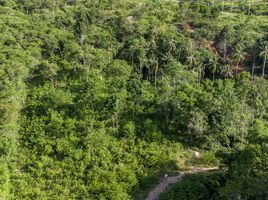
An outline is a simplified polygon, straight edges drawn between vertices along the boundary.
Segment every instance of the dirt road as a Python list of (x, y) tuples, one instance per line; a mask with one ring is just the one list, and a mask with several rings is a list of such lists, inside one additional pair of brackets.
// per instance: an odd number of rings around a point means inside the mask
[[(218, 170), (218, 167), (202, 168), (195, 167), (187, 171), (181, 172), (180, 171), (180, 175), (175, 176), (171, 176), (167, 178), (167, 181), (168, 185), (181, 181), (182, 177), (186, 174), (193, 173), (199, 173), (213, 171)], [(159, 198), (160, 194), (166, 190), (166, 185), (165, 180), (162, 180), (149, 194), (146, 198), (145, 200), (157, 200)]]

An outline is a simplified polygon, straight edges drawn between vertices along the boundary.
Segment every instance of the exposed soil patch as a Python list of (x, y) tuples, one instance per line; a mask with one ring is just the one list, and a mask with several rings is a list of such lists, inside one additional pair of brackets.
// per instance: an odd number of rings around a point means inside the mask
[(213, 41), (210, 41), (204, 40), (204, 47), (209, 51), (218, 55), (219, 55), (217, 50), (216, 46)]
[(181, 29), (179, 30), (189, 31), (187, 32), (192, 32), (192, 33), (196, 31), (195, 26), (194, 28), (193, 22), (185, 22), (181, 24), (179, 28)]

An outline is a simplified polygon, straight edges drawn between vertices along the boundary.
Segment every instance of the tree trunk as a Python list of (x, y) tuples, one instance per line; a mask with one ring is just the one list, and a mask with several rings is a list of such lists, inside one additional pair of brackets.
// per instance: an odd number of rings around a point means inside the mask
[(154, 75), (154, 84), (156, 88), (157, 76), (157, 70), (155, 70)]
[(52, 11), (54, 15), (55, 9), (55, 0), (53, 0), (52, 3)]
[(89, 77), (89, 66), (87, 66), (86, 79), (86, 83), (88, 83)]
[(224, 56), (223, 54), (224, 58), (224, 61), (226, 64), (227, 60), (227, 52), (226, 41), (226, 37), (224, 40)]
[(238, 67), (240, 61), (238, 60), (236, 67), (236, 76), (238, 73), (238, 69), (239, 65)]
[(244, 133), (242, 123), (242, 121), (240, 121), (240, 127), (241, 133), (241, 137), (240, 141), (241, 139), (240, 144), (240, 148), (242, 149), (244, 138)]
[(115, 112), (115, 132), (119, 131), (118, 130), (118, 123), (119, 125), (118, 120), (118, 114), (119, 113)]
[(157, 59), (155, 64), (154, 71), (154, 84), (156, 88), (157, 79), (157, 75), (159, 65), (158, 67), (158, 61)]
[(264, 77), (265, 70), (266, 60), (266, 55), (265, 53), (264, 59), (262, 73), (262, 77)]
[(198, 84), (200, 85), (201, 84), (202, 76), (202, 69), (201, 69), (199, 70), (198, 71)]
[(131, 54), (131, 63), (133, 67), (134, 65), (134, 53), (132, 49)]
[(151, 79), (151, 69), (149, 65), (148, 68), (148, 76), (147, 80), (150, 81)]
[(115, 119), (113, 114), (112, 116), (112, 123), (114, 134), (115, 132)]
[(142, 80), (143, 76), (142, 69), (142, 65), (141, 61), (139, 66), (140, 76), (140, 80)]
[(255, 65), (256, 51), (255, 47), (254, 46), (253, 56), (252, 69), (252, 77), (254, 80), (254, 75)]

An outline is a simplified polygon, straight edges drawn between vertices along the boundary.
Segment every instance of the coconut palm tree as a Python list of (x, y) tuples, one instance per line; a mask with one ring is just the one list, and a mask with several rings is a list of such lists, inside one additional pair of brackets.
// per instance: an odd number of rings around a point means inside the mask
[(187, 59), (187, 63), (189, 66), (189, 68), (192, 68), (197, 62), (197, 58), (195, 54), (191, 52), (186, 58)]
[(260, 55), (263, 59), (263, 64), (262, 73), (262, 77), (264, 77), (266, 62), (267, 57), (268, 55), (268, 45), (266, 45), (268, 44), (264, 45), (261, 52), (260, 51)]
[(156, 88), (157, 76), (159, 68), (159, 62), (157, 57), (153, 55), (149, 60), (150, 65), (153, 67), (154, 82)]
[(218, 58), (217, 56), (213, 56), (213, 57), (209, 59), (209, 63), (208, 66), (209, 64), (209, 69), (212, 74), (213, 82), (215, 81), (215, 74), (218, 70), (218, 66), (217, 68), (218, 62)]
[(175, 49), (176, 51), (176, 42), (172, 37), (172, 39), (168, 41), (168, 46), (167, 53), (170, 58), (172, 53)]
[(233, 56), (232, 56), (236, 63), (236, 76), (238, 72), (238, 66), (241, 61), (245, 58), (245, 55), (243, 46), (239, 45), (238, 44), (235, 48), (235, 50), (233, 54)]
[(248, 15), (250, 15), (251, 11), (251, 0), (249, 0), (247, 1), (248, 9)]
[(198, 62), (197, 67), (197, 72), (198, 74), (197, 79), (197, 83), (200, 84), (204, 74), (204, 63), (202, 62)]
[(253, 49), (253, 53), (252, 66), (252, 71), (251, 73), (252, 75), (253, 80), (254, 78), (255, 64), (256, 60), (256, 46), (254, 45)]
[(198, 56), (199, 54), (195, 49), (194, 43), (190, 40), (187, 48), (186, 49), (187, 53), (186, 62), (188, 65), (188, 69), (193, 69), (193, 67), (197, 64), (198, 60)]
[(232, 78), (233, 76), (233, 72), (232, 67), (229, 63), (224, 65), (223, 66), (221, 72), (224, 77), (229, 78), (229, 77)]

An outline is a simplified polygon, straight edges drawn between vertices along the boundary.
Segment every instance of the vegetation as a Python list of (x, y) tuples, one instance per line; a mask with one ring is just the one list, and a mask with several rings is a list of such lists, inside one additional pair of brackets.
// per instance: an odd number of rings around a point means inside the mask
[[(267, 145), (268, 137), (268, 90), (267, 71), (268, 21), (267, 4), (263, 1), (257, 1), (253, 4), (242, 2), (207, 0), (203, 1), (139, 0), (54, 0), (50, 1), (34, 0), (0, 0), (0, 184), (0, 199), (125, 199), (143, 198), (138, 194), (148, 190), (158, 179), (163, 171), (171, 171), (179, 168), (183, 160), (189, 158), (187, 149), (196, 149), (202, 153), (200, 160), (190, 160), (189, 164), (202, 165), (223, 165), (229, 170), (225, 173), (208, 176), (201, 175), (190, 177), (162, 197), (172, 199), (177, 192), (184, 194), (186, 199), (194, 199), (200, 194), (198, 188), (207, 190), (202, 199), (212, 197), (226, 199), (230, 198), (243, 199), (267, 199), (268, 159)], [(184, 189), (191, 182), (187, 190), (194, 186), (198, 191), (190, 198)], [(205, 186), (212, 183), (212, 188)]]
[(208, 174), (210, 175), (202, 174), (194, 174), (190, 175), (190, 174), (183, 178), (183, 181), (173, 186), (166, 192), (161, 195), (160, 200), (186, 200), (207, 199), (216, 199), (219, 194), (218, 192), (219, 190), (223, 185), (226, 180), (224, 174), (214, 173), (216, 174)]

